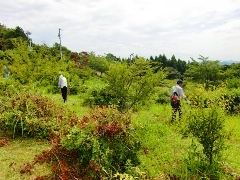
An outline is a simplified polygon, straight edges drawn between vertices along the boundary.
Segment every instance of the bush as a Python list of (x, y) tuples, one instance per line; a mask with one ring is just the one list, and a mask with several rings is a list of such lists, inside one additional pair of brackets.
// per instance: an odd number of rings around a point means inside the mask
[[(143, 58), (137, 58), (133, 64), (129, 65), (124, 62), (118, 62), (111, 64), (108, 70), (103, 78), (107, 82), (107, 86), (105, 88), (104, 92), (99, 91), (100, 101), (107, 103), (109, 102), (114, 104), (121, 112), (126, 112), (133, 109), (138, 109), (134, 107), (145, 104), (153, 93), (154, 89), (157, 85), (159, 81), (165, 77), (164, 73), (160, 70), (158, 73), (154, 73), (153, 69), (150, 68), (150, 63)], [(112, 104), (107, 104), (110, 105)]]
[(227, 82), (227, 88), (230, 89), (235, 88), (236, 90), (239, 86), (240, 82), (239, 78), (235, 77), (235, 78), (228, 79)]
[[(221, 172), (221, 167), (219, 163), (222, 159), (222, 152), (225, 147), (225, 139), (228, 137), (224, 129), (224, 117), (217, 108), (216, 104), (212, 103), (213, 104), (209, 104), (209, 108), (200, 107), (192, 110), (188, 118), (189, 120), (188, 126), (186, 132), (193, 136), (193, 143), (192, 148), (190, 148), (188, 162), (189, 165), (188, 170), (191, 172), (204, 174), (208, 175), (212, 178), (219, 176), (218, 172)], [(199, 143), (194, 143), (195, 138)]]
[(72, 124), (74, 125), (78, 120), (77, 116), (73, 113), (68, 113), (63, 106), (57, 106), (53, 101), (46, 97), (39, 95), (34, 95), (31, 93), (28, 92), (13, 96), (0, 108), (1, 112), (0, 124), (2, 129), (6, 131), (14, 136), (20, 136), (35, 137), (42, 138), (49, 137), (52, 132), (57, 134), (64, 133)]
[(126, 114), (122, 114), (117, 111), (113, 109), (105, 108), (102, 109), (98, 108), (93, 115), (88, 117), (84, 117), (83, 120), (78, 123), (78, 125), (71, 129), (66, 137), (62, 139), (61, 143), (66, 149), (71, 150), (77, 150), (79, 155), (78, 159), (83, 167), (87, 168), (94, 164), (95, 168), (95, 174), (92, 176), (98, 176), (97, 172), (101, 174), (106, 176), (106, 173), (110, 178), (110, 175), (118, 172), (123, 174), (129, 167), (129, 163), (133, 167), (139, 165), (140, 162), (137, 156), (137, 153), (140, 148), (140, 143), (134, 139), (133, 132), (131, 129), (131, 122), (130, 117)]
[(76, 95), (82, 92), (85, 92), (86, 90), (86, 86), (83, 86), (83, 83), (81, 79), (75, 74), (70, 78), (70, 79), (68, 83), (68, 93), (71, 95)]
[(235, 89), (237, 90), (228, 91), (228, 92), (221, 95), (219, 99), (219, 101), (223, 103), (224, 104), (224, 108), (227, 113), (232, 114), (239, 114), (240, 112), (240, 94), (239, 89)]
[(10, 97), (15, 94), (18, 94), (20, 90), (24, 88), (24, 86), (22, 86), (19, 82), (12, 79), (11, 78), (7, 79), (3, 78), (5, 79), (0, 79), (0, 92), (1, 98), (2, 100), (6, 98)]
[(169, 92), (165, 91), (160, 91), (158, 94), (157, 101), (156, 99), (157, 103), (163, 104), (167, 104), (170, 103), (170, 96)]
[(90, 95), (87, 97), (85, 99), (83, 104), (85, 105), (89, 105), (90, 107), (97, 106), (103, 107), (106, 106), (112, 106), (114, 104), (118, 104), (118, 100), (114, 95), (109, 92), (105, 90), (105, 88), (103, 89), (95, 89), (89, 92)]

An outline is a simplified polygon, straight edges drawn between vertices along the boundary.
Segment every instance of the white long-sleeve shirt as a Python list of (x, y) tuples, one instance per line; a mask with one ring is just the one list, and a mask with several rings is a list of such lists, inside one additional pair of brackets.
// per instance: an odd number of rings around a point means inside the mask
[(58, 86), (59, 88), (63, 88), (65, 85), (67, 88), (67, 82), (66, 78), (62, 75), (60, 75), (59, 78), (58, 82)]
[(181, 97), (185, 99), (186, 97), (183, 91), (182, 87), (180, 87), (177, 83), (177, 85), (172, 87), (171, 94), (171, 98), (174, 93), (175, 92), (176, 92), (178, 96), (178, 100), (180, 100), (180, 96)]

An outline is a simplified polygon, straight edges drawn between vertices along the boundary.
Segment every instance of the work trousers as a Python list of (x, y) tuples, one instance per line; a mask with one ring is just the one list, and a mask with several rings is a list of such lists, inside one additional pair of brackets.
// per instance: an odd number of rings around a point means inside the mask
[(62, 97), (64, 101), (65, 103), (67, 99), (67, 87), (65, 86), (62, 88), (61, 89)]
[(172, 121), (171, 119), (172, 122), (176, 120), (176, 117), (178, 111), (179, 113), (179, 119), (181, 119), (181, 116), (182, 114), (180, 101), (176, 101), (178, 102), (171, 102), (172, 110)]

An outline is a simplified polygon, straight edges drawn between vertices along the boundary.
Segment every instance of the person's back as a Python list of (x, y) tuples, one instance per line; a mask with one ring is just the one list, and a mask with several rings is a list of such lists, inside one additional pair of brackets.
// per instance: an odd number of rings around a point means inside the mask
[(179, 114), (179, 119), (181, 118), (181, 114), (182, 114), (181, 110), (181, 106), (180, 99), (181, 97), (186, 100), (187, 100), (187, 99), (183, 91), (182, 86), (183, 83), (182, 80), (178, 80), (176, 85), (172, 87), (171, 92), (171, 96), (170, 94), (171, 99), (172, 113), (172, 120), (171, 120), (172, 122), (176, 120), (176, 114), (178, 110)]
[(67, 81), (65, 77), (64, 76), (60, 78), (60, 86), (61, 88), (66, 87), (67, 87)]
[(172, 99), (175, 94), (175, 97), (177, 97), (177, 100), (180, 100), (181, 97), (185, 99), (186, 97), (181, 86), (178, 85), (180, 84), (176, 84), (176, 85), (172, 87), (171, 96)]
[(59, 78), (58, 83), (58, 87), (61, 88), (62, 97), (65, 103), (67, 99), (67, 79), (62, 75), (60, 75)]

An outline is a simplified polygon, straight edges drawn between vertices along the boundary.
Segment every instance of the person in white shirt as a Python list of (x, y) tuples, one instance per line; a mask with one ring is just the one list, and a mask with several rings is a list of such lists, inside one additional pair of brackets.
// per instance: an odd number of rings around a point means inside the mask
[(170, 98), (171, 98), (172, 114), (172, 120), (171, 120), (172, 122), (176, 120), (177, 110), (179, 113), (179, 119), (181, 119), (181, 115), (182, 115), (180, 99), (181, 97), (187, 101), (187, 103), (190, 103), (190, 101), (188, 101), (186, 96), (183, 91), (182, 86), (183, 82), (182, 80), (178, 80), (176, 85), (172, 87), (171, 94)]
[(64, 102), (64, 104), (67, 100), (67, 79), (61, 74), (60, 73), (58, 83), (58, 87), (61, 88), (62, 97)]

